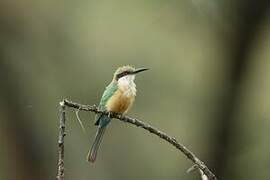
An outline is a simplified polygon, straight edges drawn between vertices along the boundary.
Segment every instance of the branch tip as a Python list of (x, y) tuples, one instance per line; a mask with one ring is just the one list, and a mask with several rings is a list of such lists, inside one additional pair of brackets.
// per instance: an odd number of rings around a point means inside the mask
[(59, 104), (61, 107), (65, 106), (65, 100), (61, 101), (60, 100)]

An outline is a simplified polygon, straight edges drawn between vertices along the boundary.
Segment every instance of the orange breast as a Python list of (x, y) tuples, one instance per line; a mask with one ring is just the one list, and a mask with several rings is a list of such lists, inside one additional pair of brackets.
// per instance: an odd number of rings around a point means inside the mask
[(125, 113), (129, 110), (133, 103), (135, 98), (136, 97), (132, 95), (128, 96), (124, 95), (124, 92), (122, 90), (118, 89), (115, 93), (110, 99), (109, 101), (108, 101), (106, 106), (108, 111), (116, 112), (121, 113)]

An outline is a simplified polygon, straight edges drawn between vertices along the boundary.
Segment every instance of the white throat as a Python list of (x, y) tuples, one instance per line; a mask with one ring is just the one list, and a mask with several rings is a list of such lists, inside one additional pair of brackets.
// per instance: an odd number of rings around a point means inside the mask
[(135, 77), (135, 75), (127, 75), (125, 76), (124, 76), (119, 79), (118, 80), (118, 87), (124, 92), (124, 96), (128, 97), (133, 96), (137, 95), (136, 94), (136, 84), (134, 83)]

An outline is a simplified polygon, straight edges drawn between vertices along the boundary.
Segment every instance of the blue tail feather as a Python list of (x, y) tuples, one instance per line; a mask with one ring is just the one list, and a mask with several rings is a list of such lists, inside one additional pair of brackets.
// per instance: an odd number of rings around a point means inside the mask
[(106, 129), (106, 127), (99, 127), (96, 134), (94, 142), (89, 152), (88, 151), (87, 160), (88, 162), (92, 162), (93, 163), (96, 159), (98, 150), (102, 140), (102, 138)]

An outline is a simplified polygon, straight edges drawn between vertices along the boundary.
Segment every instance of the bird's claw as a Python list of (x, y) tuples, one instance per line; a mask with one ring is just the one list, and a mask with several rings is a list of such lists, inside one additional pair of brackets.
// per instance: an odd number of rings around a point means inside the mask
[(111, 118), (112, 116), (112, 112), (108, 112), (108, 117)]

